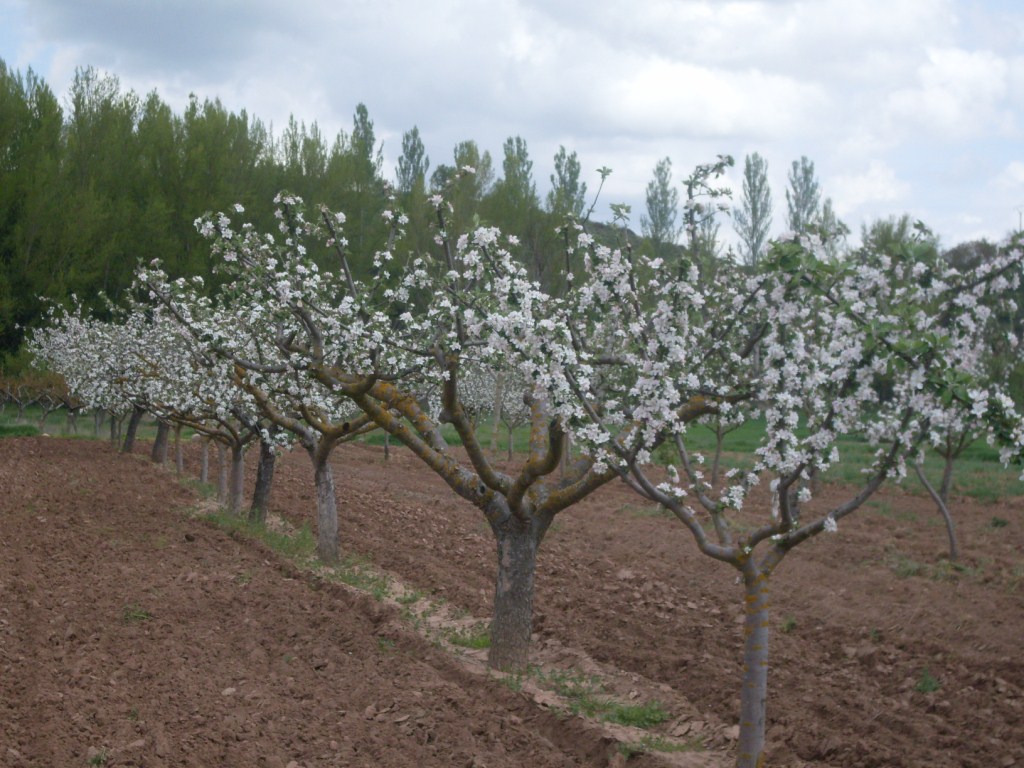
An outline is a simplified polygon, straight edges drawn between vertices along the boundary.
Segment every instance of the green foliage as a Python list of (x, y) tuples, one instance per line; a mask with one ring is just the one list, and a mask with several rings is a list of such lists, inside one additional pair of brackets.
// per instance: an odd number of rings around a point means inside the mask
[(316, 548), (315, 537), (308, 525), (304, 525), (300, 528), (290, 532), (273, 530), (257, 523), (251, 523), (245, 518), (223, 511), (219, 511), (205, 516), (206, 519), (224, 530), (238, 532), (250, 538), (257, 539), (273, 550), (287, 557), (298, 559), (311, 558)]
[(925, 667), (922, 671), (914, 687), (915, 691), (922, 693), (932, 693), (941, 689), (941, 682), (937, 678), (933, 676), (929, 669)]
[(745, 157), (741, 207), (736, 208), (734, 212), (735, 228), (744, 245), (743, 258), (748, 265), (757, 266), (766, 248), (771, 224), (773, 207), (770, 187), (767, 176), (767, 162), (756, 152)]
[[(126, 296), (138, 258), (159, 259), (171, 277), (199, 275), (211, 291), (218, 288), (207, 246), (192, 225), (197, 216), (241, 203), (249, 220), (266, 231), (274, 227), (272, 199), (281, 188), (347, 212), (350, 221), (346, 229), (356, 271), (364, 271), (387, 226), (380, 215), (385, 205), (381, 174), (382, 156), (366, 106), (357, 105), (351, 136), (341, 133), (330, 144), (316, 127), (291, 120), (276, 141), (260, 121), (226, 109), (219, 100), (200, 100), (193, 96), (181, 114), (177, 114), (154, 92), (143, 98), (123, 88), (117, 78), (89, 68), (79, 70), (72, 81), (65, 111), (46, 85), (31, 70), (26, 76), (10, 71), (0, 59), (0, 204), (0, 359), (19, 349), (24, 331), (38, 321), (42, 308), (40, 296), (65, 304), (73, 293), (84, 300), (87, 310), (106, 312), (108, 298), (117, 304)], [(327, 254), (313, 254), (323, 265), (336, 266)]]
[(132, 604), (124, 606), (122, 613), (122, 619), (125, 624), (137, 623), (151, 620), (153, 617), (151, 613), (138, 605)]
[(570, 216), (577, 219), (582, 215), (586, 197), (587, 184), (580, 181), (580, 164), (575, 151), (567, 153), (565, 146), (560, 146), (554, 158), (554, 173), (550, 176), (551, 188), (547, 198), (548, 209), (557, 220)]
[(658, 702), (631, 704), (624, 703), (602, 694), (603, 687), (599, 678), (566, 671), (553, 671), (546, 674), (538, 673), (537, 678), (539, 683), (554, 690), (557, 694), (568, 700), (570, 709), (573, 713), (618, 724), (640, 728), (650, 728), (667, 720), (669, 715)]
[(459, 630), (453, 630), (447, 634), (449, 642), (456, 646), (473, 649), (485, 649), (489, 648), (491, 643), (489, 626), (480, 626)]
[(679, 205), (679, 193), (672, 182), (672, 165), (670, 157), (666, 157), (656, 163), (653, 179), (648, 183), (646, 191), (646, 214), (641, 217), (641, 228), (643, 233), (651, 242), (655, 256), (663, 255), (664, 245), (676, 243), (680, 230), (676, 223)]
[(370, 594), (377, 600), (383, 600), (390, 592), (390, 584), (388, 578), (375, 571), (368, 559), (355, 555), (349, 555), (342, 559), (337, 565), (325, 570), (323, 574)]
[(16, 425), (0, 425), (0, 438), (9, 437), (35, 436), (39, 434), (39, 430), (35, 427), (27, 424)]
[(684, 742), (676, 742), (665, 738), (652, 735), (648, 735), (636, 742), (620, 743), (617, 748), (620, 753), (628, 758), (651, 752), (674, 753), (696, 751), (701, 751), (705, 749), (704, 740), (699, 736)]
[(798, 161), (793, 161), (788, 177), (789, 187), (786, 191), (786, 197), (788, 209), (788, 226), (791, 231), (802, 234), (810, 232), (819, 219), (820, 211), (820, 187), (815, 175), (814, 163), (804, 156)]

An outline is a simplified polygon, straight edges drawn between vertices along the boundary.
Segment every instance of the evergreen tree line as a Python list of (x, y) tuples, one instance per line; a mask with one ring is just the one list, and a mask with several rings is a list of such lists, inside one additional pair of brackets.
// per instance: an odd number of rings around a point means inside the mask
[[(395, 204), (410, 217), (399, 253), (432, 250), (438, 223), (426, 198), (441, 190), (454, 206), (449, 231), (464, 232), (476, 225), (493, 225), (520, 238), (520, 258), (546, 289), (558, 291), (578, 268), (567, 254), (562, 226), (568, 219), (585, 217), (588, 198), (578, 156), (561, 146), (555, 157), (547, 196), (540, 198), (526, 141), (515, 135), (504, 142), (499, 163), (470, 139), (455, 145), (450, 162), (433, 166), (416, 126), (404, 133), (396, 169), (385, 173), (382, 153), (366, 106), (356, 106), (351, 129), (328, 140), (317, 126), (291, 120), (277, 133), (246, 111), (231, 112), (218, 100), (192, 98), (179, 115), (154, 92), (144, 97), (123, 89), (116, 78), (86, 67), (76, 73), (64, 106), (37, 74), (12, 72), (0, 59), (0, 364), (11, 370), (25, 331), (41, 318), (44, 299), (63, 303), (73, 294), (102, 315), (107, 298), (117, 304), (129, 287), (137, 261), (159, 259), (171, 277), (201, 275), (210, 291), (218, 287), (208, 250), (192, 222), (204, 213), (244, 205), (248, 219), (263, 231), (273, 230), (273, 199), (281, 189), (345, 212), (349, 259), (356, 271), (368, 270), (373, 251), (387, 241), (388, 222), (381, 215)], [(673, 178), (670, 157), (655, 165), (640, 220), (641, 235), (592, 223), (597, 237), (630, 238), (664, 258), (688, 258), (698, 265), (703, 279), (712, 279), (721, 259), (737, 260), (756, 270), (771, 238), (785, 231), (816, 234), (834, 260), (856, 259), (862, 253), (888, 253), (897, 258), (908, 248), (923, 248), (967, 266), (992, 255), (996, 246), (984, 241), (963, 243), (942, 253), (937, 238), (904, 215), (863, 226), (860, 250), (848, 247), (849, 228), (837, 218), (830, 199), (822, 196), (812, 160), (802, 157), (789, 168), (785, 220), (777, 223), (765, 159), (755, 152), (744, 159), (742, 191), (734, 198), (716, 182), (734, 162), (728, 155), (698, 168), (680, 184)], [(726, 252), (720, 227), (730, 219), (739, 242)], [(613, 214), (628, 226), (628, 207), (612, 205)], [(320, 266), (331, 269), (336, 255), (323, 253)]]
[[(171, 276), (202, 276), (211, 290), (217, 289), (207, 249), (192, 222), (204, 213), (243, 205), (251, 222), (271, 231), (275, 195), (282, 189), (346, 213), (345, 235), (354, 268), (367, 270), (373, 251), (386, 241), (388, 225), (381, 215), (396, 203), (411, 216), (403, 249), (422, 250), (431, 247), (437, 224), (426, 201), (429, 194), (445, 187), (456, 208), (455, 228), (484, 222), (518, 234), (534, 276), (549, 282), (556, 278), (546, 254), (562, 253), (554, 228), (569, 215), (580, 216), (586, 189), (576, 154), (561, 148), (556, 156), (551, 191), (543, 202), (539, 197), (525, 140), (511, 136), (504, 144), (500, 167), (470, 139), (455, 146), (451, 162), (432, 169), (417, 127), (403, 134), (402, 152), (393, 175), (384, 173), (382, 153), (366, 106), (356, 106), (351, 130), (328, 139), (317, 126), (292, 120), (278, 133), (244, 110), (232, 113), (218, 100), (192, 98), (179, 115), (154, 92), (143, 97), (121, 87), (117, 78), (86, 67), (77, 71), (64, 104), (35, 72), (14, 72), (0, 59), (0, 361), (11, 367), (26, 330), (40, 319), (45, 300), (64, 302), (74, 294), (102, 315), (108, 299), (117, 304), (128, 290), (137, 261), (160, 259)], [(470, 166), (476, 173), (459, 173)]]

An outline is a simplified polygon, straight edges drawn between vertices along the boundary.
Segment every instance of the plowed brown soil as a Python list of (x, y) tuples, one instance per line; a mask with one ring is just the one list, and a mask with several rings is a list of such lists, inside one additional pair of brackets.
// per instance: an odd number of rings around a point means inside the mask
[[(264, 552), (179, 513), (196, 499), (163, 470), (94, 442), (8, 438), (0, 449), (0, 766), (77, 766), (103, 755), (110, 766), (603, 765), (623, 761), (610, 742), (578, 721), (537, 706), (530, 698), (470, 672), (402, 626), (394, 611), (340, 588), (318, 587)], [(1024, 514), (1020, 498), (989, 505), (955, 499), (963, 555), (958, 568), (944, 562), (945, 532), (928, 499), (891, 488), (840, 528), (796, 549), (775, 575), (769, 709), (770, 765), (792, 766), (1024, 766)], [(705, 735), (710, 747), (728, 748), (720, 727), (734, 724), (738, 709), (741, 591), (731, 570), (700, 555), (679, 523), (658, 514), (617, 485), (559, 516), (541, 549), (537, 580), (536, 653), (541, 662), (570, 649), (625, 674), (645, 694), (653, 685), (673, 717), (658, 732)], [(494, 576), (494, 544), (482, 517), (407, 453), (397, 450), (386, 464), (378, 447), (342, 446), (335, 454), (343, 551), (370, 557), (376, 566), (481, 618), (488, 616)], [(281, 459), (271, 508), (295, 522), (314, 519), (312, 473), (303, 452)], [(657, 764), (658, 756), (639, 756), (628, 765)]]

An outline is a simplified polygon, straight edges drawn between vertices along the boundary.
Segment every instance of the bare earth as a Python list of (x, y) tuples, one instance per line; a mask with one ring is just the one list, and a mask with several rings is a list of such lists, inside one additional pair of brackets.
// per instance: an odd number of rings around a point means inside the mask
[[(419, 637), (390, 605), (299, 573), (253, 543), (241, 542), (186, 514), (199, 498), (163, 469), (94, 441), (21, 438), (0, 440), (0, 766), (291, 766), (480, 766), (727, 765), (738, 705), (742, 596), (733, 571), (698, 554), (681, 524), (656, 514), (621, 486), (609, 487), (559, 518), (542, 546), (537, 581), (535, 661), (599, 672), (617, 697), (659, 701), (672, 717), (653, 733), (706, 746), (708, 752), (640, 755), (626, 761), (607, 730), (563, 714), (529, 687), (514, 691)], [(954, 499), (963, 553), (959, 570), (944, 562), (945, 530), (928, 499), (892, 488), (832, 534), (800, 546), (783, 564), (774, 579), (769, 715), (769, 763), (780, 766), (1024, 766), (1024, 500), (990, 504)], [(335, 451), (343, 552), (369, 557), (378, 568), (481, 619), (488, 617), (494, 577), (494, 543), (482, 517), (407, 453), (397, 450), (385, 465), (380, 448), (355, 445)], [(294, 522), (314, 519), (312, 474), (307, 456), (298, 451), (280, 460), (272, 509)]]

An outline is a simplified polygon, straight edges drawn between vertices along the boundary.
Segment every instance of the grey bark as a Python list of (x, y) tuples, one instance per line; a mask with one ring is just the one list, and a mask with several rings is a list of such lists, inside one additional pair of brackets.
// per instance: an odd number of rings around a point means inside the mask
[(759, 768), (764, 765), (764, 754), (769, 642), (769, 575), (748, 564), (743, 573), (745, 593), (744, 652), (744, 665), (741, 695), (740, 728), (737, 763), (738, 768)]
[(952, 485), (955, 455), (951, 452), (945, 456), (945, 460), (942, 479), (939, 491), (939, 497), (944, 504), (948, 505), (950, 491)]
[(218, 458), (218, 476), (217, 495), (218, 501), (222, 504), (226, 504), (228, 500), (229, 471), (227, 457), (227, 448), (221, 443), (217, 442)]
[[(949, 559), (954, 562), (958, 560), (959, 554), (958, 541), (954, 522), (945, 499), (934, 488), (927, 478), (920, 463), (915, 462), (914, 466), (918, 477), (922, 484), (936, 504), (945, 523), (949, 545)], [(947, 459), (946, 469), (950, 470), (951, 460)]]
[(530, 516), (525, 519), (511, 514), (504, 522), (491, 525), (497, 540), (498, 563), (488, 663), (491, 668), (508, 671), (524, 670), (528, 664), (532, 624), (536, 559), (539, 546), (550, 520), (542, 521)]
[(244, 492), (244, 465), (245, 447), (240, 445), (232, 445), (230, 450), (231, 456), (230, 474), (228, 494), (228, 503), (229, 511), (234, 514), (240, 514)]
[(170, 428), (169, 424), (164, 421), (158, 421), (157, 434), (151, 450), (151, 461), (162, 465), (166, 464), (168, 452), (168, 440)]
[(209, 483), (209, 450), (210, 440), (204, 437), (201, 441), (200, 474), (199, 479), (201, 483)]
[(174, 434), (175, 464), (176, 474), (180, 477), (184, 471), (184, 461), (183, 450), (181, 442), (181, 435), (182, 425), (179, 423), (175, 425)]
[(252, 502), (249, 513), (249, 521), (262, 525), (265, 521), (271, 492), (276, 461), (276, 453), (272, 444), (260, 439), (260, 452), (257, 467), (257, 473)]
[(134, 444), (138, 427), (141, 420), (145, 412), (145, 410), (138, 406), (134, 406), (126, 430), (121, 452), (126, 453), (132, 453), (134, 448)]
[(339, 555), (338, 538), (339, 528), (333, 471), (329, 462), (329, 450), (323, 453), (315, 450), (309, 452), (313, 462), (317, 502), (317, 556), (322, 562), (330, 564), (337, 562)]

